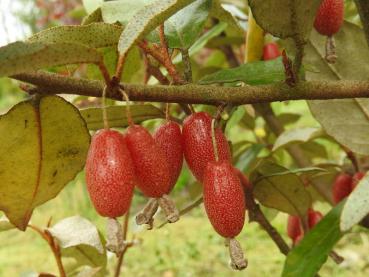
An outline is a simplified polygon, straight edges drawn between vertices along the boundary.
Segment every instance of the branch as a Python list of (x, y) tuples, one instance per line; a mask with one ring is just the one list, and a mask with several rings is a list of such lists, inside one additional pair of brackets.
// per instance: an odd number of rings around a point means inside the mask
[(355, 3), (360, 16), (360, 17), (363, 27), (368, 45), (369, 47), (369, 1), (365, 0), (355, 0)]
[[(126, 92), (129, 96), (131, 100), (138, 101), (182, 103), (218, 105), (225, 103), (235, 105), (262, 103), (291, 100), (337, 99), (350, 98), (369, 98), (369, 81), (358, 81), (347, 80), (343, 81), (315, 81), (303, 82), (292, 88), (283, 83), (259, 86), (229, 87), (225, 87), (209, 85), (193, 85), (171, 86), (163, 85), (151, 86), (139, 84), (122, 84)], [(29, 90), (31, 94), (38, 93), (42, 95), (65, 94), (70, 94), (97, 97), (101, 97), (104, 86), (103, 82), (95, 80), (78, 79), (45, 72), (12, 75), (12, 78), (32, 84), (37, 87)], [(118, 100), (122, 100), (122, 96), (118, 90), (109, 90), (106, 97)]]

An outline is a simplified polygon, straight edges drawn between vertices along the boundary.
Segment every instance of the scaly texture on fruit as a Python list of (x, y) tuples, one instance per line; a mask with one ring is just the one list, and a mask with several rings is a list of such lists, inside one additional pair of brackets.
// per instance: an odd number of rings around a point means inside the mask
[(352, 191), (354, 190), (359, 182), (365, 175), (365, 173), (363, 172), (358, 172), (354, 174), (352, 179), (351, 190)]
[[(205, 168), (210, 161), (215, 161), (215, 157), (211, 134), (211, 125), (212, 117), (208, 114), (204, 112), (201, 112), (195, 113), (185, 119), (182, 132), (184, 141), (184, 156), (189, 167), (194, 176), (202, 183)], [(220, 128), (216, 128), (215, 133), (219, 158), (219, 161), (231, 161), (231, 152), (226, 138)]]
[(222, 236), (226, 238), (232, 238), (238, 235), (241, 231), (243, 227), (245, 218), (245, 204), (243, 188), (238, 177), (235, 173), (231, 164), (227, 161), (220, 161), (216, 162), (209, 162), (204, 172), (203, 192), (204, 204), (209, 220), (216, 231)]
[(335, 204), (339, 203), (341, 200), (348, 196), (351, 192), (352, 181), (352, 177), (346, 173), (342, 173), (337, 176), (335, 180), (332, 188), (332, 192), (333, 200)]
[(288, 215), (287, 230), (287, 235), (293, 240), (291, 241), (295, 241), (297, 237), (303, 234), (303, 232), (301, 222), (299, 217), (297, 216)]
[(323, 0), (317, 12), (314, 24), (315, 29), (321, 34), (327, 36), (331, 36), (338, 32), (343, 22), (344, 16), (344, 0)]
[(309, 209), (308, 212), (308, 223), (309, 229), (313, 228), (323, 217), (322, 213), (321, 213), (318, 211), (314, 211), (313, 209)]
[(142, 191), (145, 196), (155, 198), (161, 197), (164, 194), (170, 190), (171, 183), (171, 178), (169, 172), (169, 167), (164, 153), (160, 147), (156, 143), (151, 135), (144, 127), (137, 125), (128, 127), (126, 137), (127, 145), (130, 152), (138, 181), (137, 186)]
[(90, 146), (86, 163), (86, 178), (87, 188), (92, 202), (96, 210), (100, 215), (113, 218), (124, 215), (127, 211), (130, 205), (133, 194), (133, 190), (136, 183), (136, 178), (132, 160), (124, 136), (117, 131), (109, 130), (101, 130), (94, 135)]
[(172, 121), (168, 121), (157, 129), (154, 134), (153, 137), (156, 143), (160, 148), (164, 154), (168, 163), (169, 168), (170, 180), (170, 186), (169, 190), (165, 192), (167, 194), (171, 191), (176, 183), (181, 171), (183, 162), (183, 138), (181, 132), (180, 126), (176, 123)]
[(278, 46), (275, 42), (271, 42), (264, 45), (263, 50), (263, 60), (267, 61), (268, 60), (272, 60), (280, 56), (281, 56), (281, 54), (279, 50)]

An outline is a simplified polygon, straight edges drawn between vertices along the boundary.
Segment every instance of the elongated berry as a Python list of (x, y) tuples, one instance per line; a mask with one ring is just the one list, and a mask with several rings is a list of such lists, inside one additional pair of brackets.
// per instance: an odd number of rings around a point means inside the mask
[(278, 46), (275, 42), (271, 42), (264, 45), (263, 50), (263, 60), (272, 60), (280, 56), (281, 56), (281, 54), (279, 50)]
[(327, 36), (331, 36), (338, 32), (343, 22), (344, 10), (344, 0), (323, 0), (317, 12), (314, 24), (315, 29), (321, 34)]
[(90, 146), (86, 163), (86, 178), (87, 188), (92, 202), (96, 210), (100, 215), (113, 218), (121, 216), (126, 213), (130, 205), (136, 180), (133, 164), (124, 136), (117, 131), (109, 130), (101, 130), (94, 135)]
[(336, 178), (333, 185), (332, 190), (333, 202), (336, 204), (346, 197), (351, 193), (352, 177), (349, 175), (345, 173), (340, 173)]
[(313, 209), (309, 209), (308, 212), (308, 223), (309, 229), (313, 228), (323, 217), (322, 213), (321, 213), (318, 211), (314, 211)]
[(300, 218), (297, 216), (288, 215), (287, 228), (287, 234), (294, 242), (297, 238), (297, 237), (303, 234), (302, 226)]
[(170, 190), (171, 184), (171, 178), (169, 172), (169, 167), (164, 153), (160, 147), (156, 143), (150, 133), (143, 127), (138, 125), (128, 127), (126, 137), (127, 145), (131, 155), (138, 182), (137, 186), (147, 197), (158, 198)]
[(169, 190), (164, 193), (168, 194), (170, 192), (176, 183), (181, 171), (183, 162), (183, 138), (181, 132), (180, 126), (176, 123), (172, 121), (168, 121), (157, 129), (154, 134), (153, 137), (156, 143), (160, 148), (164, 154), (168, 163), (169, 168), (170, 180), (170, 186)]
[(365, 173), (363, 172), (358, 172), (354, 174), (352, 179), (351, 190), (352, 191), (354, 190), (359, 182), (365, 175)]
[[(199, 112), (187, 117), (184, 123), (182, 132), (184, 141), (184, 156), (189, 167), (194, 176), (202, 183), (204, 171), (208, 162), (215, 161), (215, 157), (211, 134), (211, 125), (212, 117), (208, 114), (204, 112)], [(231, 152), (226, 138), (220, 128), (216, 128), (215, 135), (219, 157), (219, 161), (231, 161)]]
[(243, 227), (245, 218), (245, 204), (243, 188), (238, 177), (235, 173), (231, 164), (226, 161), (213, 162), (208, 163), (204, 173), (203, 192), (204, 204), (209, 220), (216, 231), (222, 236), (228, 238), (232, 238), (238, 235), (241, 231)]

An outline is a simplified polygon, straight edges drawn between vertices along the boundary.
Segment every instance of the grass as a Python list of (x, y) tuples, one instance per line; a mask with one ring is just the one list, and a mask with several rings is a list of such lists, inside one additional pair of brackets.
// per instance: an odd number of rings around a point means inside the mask
[[(140, 243), (127, 251), (121, 276), (155, 276), (172, 277), (202, 276), (206, 277), (237, 276), (279, 276), (283, 268), (284, 257), (262, 229), (256, 224), (246, 224), (239, 238), (249, 261), (249, 266), (244, 272), (236, 272), (231, 270), (228, 265), (228, 254), (222, 238), (216, 234), (206, 217), (202, 205), (184, 217), (178, 222), (153, 231), (139, 231), (132, 223), (130, 230), (135, 230), (137, 239)], [(24, 276), (28, 272), (44, 272), (57, 273), (55, 262), (47, 245), (36, 233), (29, 229), (25, 233), (15, 230), (0, 233), (0, 276)], [(55, 199), (36, 209), (32, 219), (33, 225), (44, 226), (51, 215), (54, 223), (63, 218), (79, 214), (94, 222), (103, 233), (105, 220), (97, 216), (90, 203), (86, 193), (82, 173), (76, 180), (76, 182), (72, 183)], [(345, 262), (338, 267), (329, 259), (321, 271), (321, 276), (348, 276), (363, 277), (369, 275), (369, 259), (366, 254), (369, 244), (367, 234), (353, 234), (345, 237), (338, 245), (336, 250), (346, 258)], [(271, 222), (283, 235), (285, 233), (286, 215), (278, 214)], [(108, 265), (112, 274), (116, 261), (115, 256), (110, 255)], [(135, 207), (140, 207), (144, 200), (137, 196), (134, 202)], [(189, 198), (182, 190), (180, 198)]]

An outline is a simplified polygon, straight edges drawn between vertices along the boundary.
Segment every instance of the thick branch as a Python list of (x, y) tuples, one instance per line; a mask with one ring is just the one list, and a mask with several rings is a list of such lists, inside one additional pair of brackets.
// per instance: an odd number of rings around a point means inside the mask
[[(138, 84), (122, 84), (126, 92), (129, 96), (131, 100), (140, 101), (181, 103), (202, 104), (218, 105), (222, 103), (226, 103), (236, 105), (262, 103), (280, 101), (306, 99), (330, 99), (353, 98), (365, 98), (369, 97), (369, 81), (315, 81), (303, 82), (292, 88), (283, 83), (271, 85), (235, 87), (225, 87), (210, 85), (196, 85), (168, 86), (164, 85), (150, 86)], [(96, 80), (78, 79), (45, 72), (37, 72), (39, 73), (20, 74), (12, 77), (12, 78), (38, 86), (29, 93), (38, 93), (46, 95), (59, 94), (71, 94), (97, 97), (101, 97), (104, 85), (104, 83)], [(118, 100), (123, 99), (119, 91), (107, 91), (107, 97)]]
[(366, 39), (369, 46), (369, 1), (365, 0), (355, 0), (355, 3), (359, 13), (364, 30), (366, 37)]

